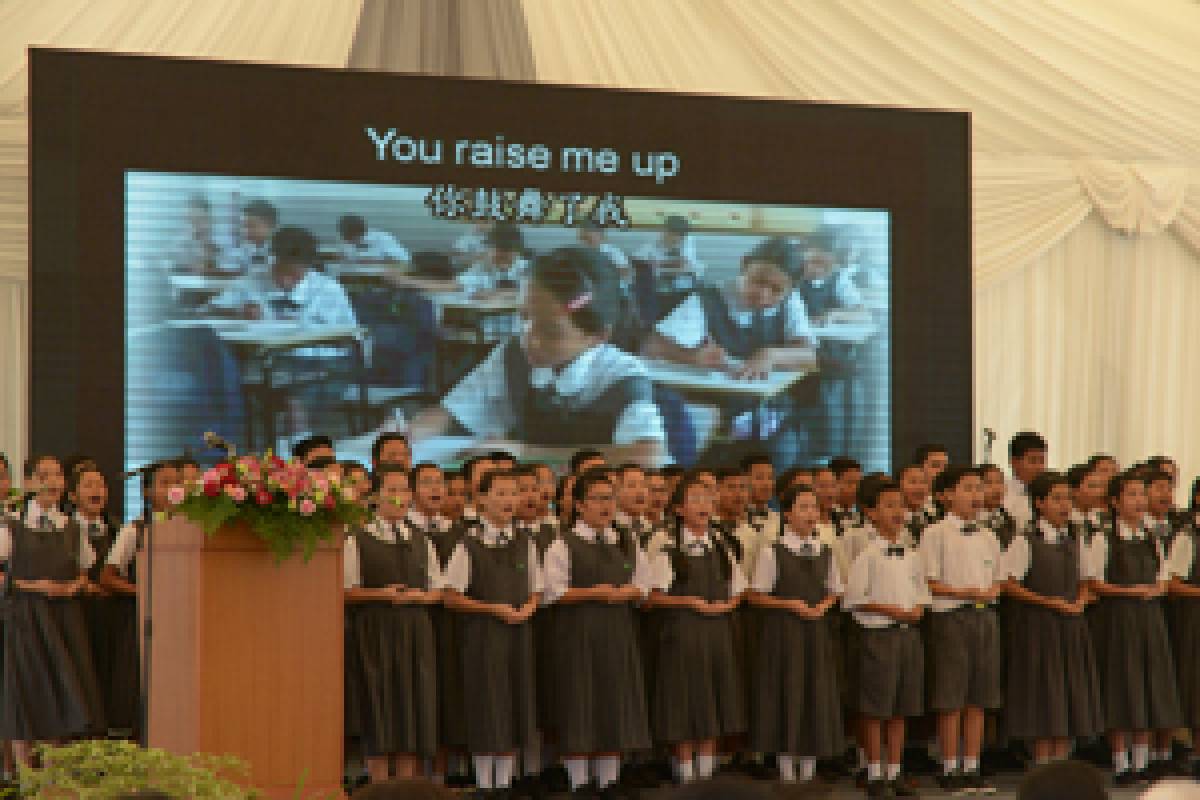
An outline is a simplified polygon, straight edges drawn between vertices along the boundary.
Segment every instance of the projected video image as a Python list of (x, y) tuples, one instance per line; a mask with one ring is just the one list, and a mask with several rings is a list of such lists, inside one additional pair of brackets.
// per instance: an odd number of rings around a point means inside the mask
[(692, 465), (761, 449), (783, 466), (844, 454), (858, 457), (868, 469), (885, 469), (889, 460), (889, 214), (881, 210), (767, 206), (660, 198), (563, 196), (409, 186), (138, 172), (126, 173), (126, 464), (131, 467), (200, 448), (200, 434), (212, 430), (245, 448), (289, 453), (291, 443), (314, 432), (336, 440), (338, 457), (369, 462), (371, 442), (381, 430), (409, 431), (416, 459), (452, 464), (478, 450), (508, 449), (520, 457), (559, 463), (580, 446), (600, 447), (614, 460)]

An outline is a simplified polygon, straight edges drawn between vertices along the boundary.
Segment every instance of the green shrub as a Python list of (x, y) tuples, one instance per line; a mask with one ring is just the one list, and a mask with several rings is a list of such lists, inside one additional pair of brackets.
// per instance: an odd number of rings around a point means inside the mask
[(143, 749), (131, 742), (102, 740), (86, 740), (60, 747), (42, 746), (38, 750), (42, 767), (21, 769), (21, 785), (27, 796), (49, 800), (110, 800), (136, 791), (157, 790), (174, 798), (234, 800), (254, 800), (262, 796), (258, 791), (238, 785), (231, 780), (249, 775), (246, 765), (235, 757), (200, 754), (181, 756), (156, 749)]

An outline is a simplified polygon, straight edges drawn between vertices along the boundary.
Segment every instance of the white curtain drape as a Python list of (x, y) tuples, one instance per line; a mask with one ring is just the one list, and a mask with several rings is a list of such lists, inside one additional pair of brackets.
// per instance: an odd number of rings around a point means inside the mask
[(1192, 321), (1200, 272), (1200, 79), (1200, 6), (1185, 0), (956, 0), (948, 3), (907, 0), (682, 0), (579, 2), (524, 0), (538, 77), (552, 81), (856, 103), (967, 110), (972, 113), (976, 421), (997, 430), (1002, 441), (1018, 429), (1041, 429), (1051, 438), (1051, 463), (1065, 466), (1097, 450), (1109, 450), (1126, 462), (1163, 450), (1178, 457), (1185, 476), (1200, 473), (1200, 440), (1192, 407), (1200, 389), (1200, 374), (1190, 345), (1200, 332)]
[(27, 47), (38, 45), (337, 67), (344, 67), (361, 11), (361, 0), (46, 0), (11, 0), (0, 4), (0, 449), (17, 463), (26, 455), (28, 360), (27, 135)]
[(377, 69), (418, 69), (528, 79), (530, 63), (538, 80), (855, 103), (969, 110), (973, 116), (976, 420), (1005, 436), (1023, 427), (1045, 430), (1052, 440), (1052, 461), (1062, 466), (1098, 448), (1129, 461), (1163, 449), (1178, 456), (1185, 475), (1200, 473), (1200, 439), (1190, 407), (1200, 388), (1200, 373), (1190, 352), (1200, 259), (1200, 77), (1200, 5), (1188, 0), (789, 0), (451, 0), (220, 0), (13, 0), (0, 6), (0, 330), (0, 450), (23, 454), (24, 406), (24, 334), (26, 262), (25, 47), (36, 44)]

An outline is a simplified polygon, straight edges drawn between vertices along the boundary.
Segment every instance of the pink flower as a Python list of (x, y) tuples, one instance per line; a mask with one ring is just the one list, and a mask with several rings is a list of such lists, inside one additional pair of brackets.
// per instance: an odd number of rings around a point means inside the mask
[(310, 498), (305, 498), (299, 502), (299, 511), (302, 515), (309, 516), (315, 513), (317, 509), (316, 505)]
[(246, 498), (246, 491), (241, 485), (228, 485), (224, 487), (225, 493), (236, 502), (239, 503), (243, 502)]
[(167, 497), (169, 504), (177, 506), (181, 504), (186, 499), (186, 490), (180, 486), (173, 486), (168, 491)]
[(220, 483), (222, 476), (218, 469), (212, 468), (203, 473), (202, 480), (205, 484), (213, 484)]

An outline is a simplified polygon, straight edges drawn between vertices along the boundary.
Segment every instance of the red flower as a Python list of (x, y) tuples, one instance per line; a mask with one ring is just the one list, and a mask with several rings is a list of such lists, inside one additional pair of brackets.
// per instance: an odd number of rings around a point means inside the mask
[(216, 497), (220, 495), (222, 490), (220, 483), (206, 483), (204, 486), (204, 492), (207, 497)]
[(264, 490), (260, 490), (257, 494), (256, 499), (259, 505), (269, 505), (272, 501), (272, 495), (268, 492)]
[(334, 496), (331, 493), (325, 496), (324, 505), (325, 509), (332, 509), (335, 507), (336, 503)]
[(234, 467), (229, 462), (223, 462), (218, 464), (216, 468), (223, 478), (231, 477), (235, 475)]

